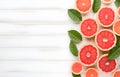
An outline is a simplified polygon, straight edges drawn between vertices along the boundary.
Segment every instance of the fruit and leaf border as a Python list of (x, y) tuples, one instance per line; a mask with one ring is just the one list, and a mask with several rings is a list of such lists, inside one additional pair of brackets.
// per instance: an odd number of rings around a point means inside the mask
[[(82, 36), (82, 34), (76, 30), (70, 30), (69, 29), (68, 34), (70, 38), (70, 41), (69, 48), (71, 52), (73, 55), (73, 56), (78, 57), (79, 49), (78, 51), (77, 44), (81, 43), (82, 39), (83, 41), (84, 36)], [(118, 58), (120, 55), (120, 36), (116, 35), (115, 34), (116, 40), (117, 38), (116, 44), (113, 48), (109, 50), (107, 54), (108, 54), (108, 59), (111, 60)], [(77, 8), (78, 9), (68, 9), (68, 15), (71, 19), (72, 20), (76, 23), (78, 23), (78, 26), (83, 20), (82, 19), (83, 15), (81, 11)], [(99, 9), (100, 10), (102, 2), (101, 0), (93, 0), (92, 7), (92, 9), (90, 9), (94, 12), (92, 13), (98, 13)], [(120, 8), (120, 0), (116, 0), (111, 2), (115, 2), (114, 3), (117, 8)], [(75, 77), (81, 77), (81, 74), (79, 74), (81, 73), (77, 74), (73, 72), (72, 71), (72, 76)], [(106, 6), (108, 5), (110, 4), (106, 4)]]

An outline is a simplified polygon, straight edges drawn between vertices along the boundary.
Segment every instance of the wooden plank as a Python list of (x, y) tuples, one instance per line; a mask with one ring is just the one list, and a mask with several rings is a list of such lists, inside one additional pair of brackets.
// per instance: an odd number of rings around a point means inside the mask
[[(39, 8), (37, 9), (42, 8), (57, 8), (55, 9), (60, 8), (69, 8), (75, 4), (75, 1), (73, 0), (0, 0), (0, 9), (21, 9), (25, 8), (23, 9), (28, 8)], [(62, 6), (63, 5), (65, 6)]]
[(42, 35), (44, 36), (0, 36), (0, 47), (4, 47), (2, 48), (6, 47), (4, 48), (9, 47), (13, 47), (11, 48), (16, 47), (68, 47), (69, 40), (68, 36), (64, 35), (65, 36), (56, 36), (52, 35), (54, 36), (50, 35), (46, 36)]
[[(60, 34), (56, 35), (45, 35), (35, 36), (31, 36), (27, 35), (29, 36), (25, 35), (19, 36), (20, 35), (16, 36), (6, 35), (0, 36), (0, 48), (15, 48), (13, 47), (18, 48), (32, 48), (30, 47), (35, 48), (33, 47), (37, 48), (35, 47), (39, 48), (40, 46), (40, 48), (45, 47), (62, 47), (67, 48), (69, 45), (69, 41), (70, 41), (68, 36), (67, 33), (63, 35), (58, 35)], [(78, 44), (81, 45), (87, 42), (86, 39), (83, 39), (82, 43)]]
[(18, 25), (14, 24), (0, 23), (0, 35), (5, 35), (3, 36), (8, 35), (18, 35), (16, 36), (21, 35), (35, 35), (33, 36), (38, 35), (61, 35), (62, 34), (63, 35), (67, 33), (67, 32), (71, 27), (72, 26), (74, 25)]
[(76, 59), (76, 57), (74, 57), (71, 53), (68, 48), (52, 48), (46, 47), (44, 48), (0, 48), (0, 61), (9, 61), (7, 60), (12, 61), (71, 61)]
[[(16, 72), (10, 72), (12, 73), (9, 72), (7, 73), (0, 73), (0, 76), (3, 77), (74, 77), (70, 74), (72, 73), (30, 73), (22, 72), (23, 73), (19, 72), (14, 73)], [(103, 73), (99, 73), (99, 77), (111, 77), (112, 75), (112, 73), (108, 74)], [(84, 73), (83, 72), (81, 77), (84, 77)]]
[[(0, 23), (7, 23), (11, 24), (9, 23), (16, 24), (29, 24), (27, 25), (31, 24), (35, 24), (48, 25), (52, 25), (50, 24), (55, 25), (57, 24), (62, 25), (60, 24), (64, 25), (68, 25), (73, 24), (75, 25), (69, 17), (67, 13), (67, 9), (60, 10), (58, 9), (49, 10), (45, 9), (45, 10), (43, 9), (41, 10), (0, 10)], [(83, 17), (83, 20), (89, 17), (92, 18), (96, 18), (96, 14), (95, 16), (94, 13), (90, 13), (86, 15)], [(77, 25), (79, 25), (78, 23)]]
[[(11, 72), (3, 73), (5, 72), (0, 72), (0, 76), (3, 77), (74, 77), (70, 74), (72, 73), (45, 73), (47, 72), (43, 73), (33, 73), (27, 72), (29, 73), (23, 72)], [(103, 73), (99, 73), (99, 77), (111, 77), (112, 75), (112, 73), (108, 74)], [(84, 73), (83, 74), (82, 72), (81, 77), (84, 77)]]
[(71, 72), (70, 69), (71, 65), (73, 61), (0, 61), (0, 72), (32, 72), (47, 73), (47, 72), (50, 73), (67, 73)]
[(9, 21), (54, 21), (52, 20), (57, 21), (63, 21), (68, 20), (66, 13), (67, 15), (67, 11), (65, 10), (0, 10), (0, 21), (6, 21), (4, 20)]
[(28, 72), (29, 73), (23, 72), (8, 72), (6, 73), (0, 72), (0, 77), (72, 77), (71, 73), (38, 73), (40, 72), (36, 73), (32, 73)]

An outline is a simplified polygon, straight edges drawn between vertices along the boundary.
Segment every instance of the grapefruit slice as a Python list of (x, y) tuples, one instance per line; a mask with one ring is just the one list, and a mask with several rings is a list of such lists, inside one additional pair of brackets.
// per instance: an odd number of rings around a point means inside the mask
[(116, 37), (114, 33), (110, 30), (106, 29), (101, 29), (103, 30), (99, 31), (95, 37), (95, 42), (97, 46), (100, 50), (107, 51), (111, 49), (115, 46), (116, 42)]
[(85, 73), (85, 77), (99, 77), (99, 75), (98, 71), (94, 68), (88, 68)]
[(76, 74), (80, 74), (82, 70), (83, 67), (82, 66), (80, 62), (79, 61), (75, 61), (72, 65), (71, 69), (72, 71), (72, 73)]
[(113, 23), (115, 19), (115, 13), (112, 9), (108, 7), (103, 7), (105, 8), (101, 8), (98, 13), (98, 16), (97, 14), (98, 17), (97, 16), (98, 20), (99, 24), (104, 27), (108, 27), (112, 26)]
[(87, 38), (91, 38), (91, 37), (95, 36), (98, 30), (98, 26), (97, 22), (93, 19), (87, 18), (89, 19), (85, 19), (85, 20), (81, 22), (80, 27), (80, 31), (83, 36)]
[(82, 64), (86, 66), (91, 66), (95, 64), (98, 58), (99, 54), (98, 50), (94, 45), (90, 44), (83, 46), (80, 50), (79, 54), (77, 55), (79, 55), (79, 59), (81, 63)]
[(120, 70), (118, 70), (114, 72), (113, 77), (120, 77)]
[(102, 55), (99, 59), (97, 64), (98, 68), (101, 72), (108, 73), (114, 72), (116, 70), (117, 66), (117, 62), (114, 58), (114, 60), (108, 60), (108, 54), (104, 54), (106, 55)]
[(112, 0), (102, 0), (103, 3), (108, 4), (112, 3)]
[(91, 0), (77, 0), (76, 2), (76, 6), (82, 14), (85, 14), (90, 11), (90, 10), (92, 6), (91, 2), (92, 4)]
[(119, 36), (120, 36), (120, 20), (118, 20), (118, 21), (114, 23), (113, 28), (114, 33)]

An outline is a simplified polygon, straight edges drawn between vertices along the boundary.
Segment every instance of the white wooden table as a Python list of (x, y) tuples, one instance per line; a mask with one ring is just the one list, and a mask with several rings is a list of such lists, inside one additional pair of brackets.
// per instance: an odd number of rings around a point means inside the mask
[(68, 48), (69, 40), (68, 36), (67, 35), (67, 31), (71, 29), (77, 29), (79, 28), (78, 24), (74, 24), (69, 18), (67, 15), (67, 9), (70, 8), (74, 8), (75, 6), (75, 0), (0, 0), (0, 77), (72, 77), (70, 69), (71, 64), (76, 58), (72, 56)]
[(74, 58), (69, 51), (68, 47), (69, 41), (69, 39), (67, 35), (67, 31), (74, 25), (71, 22), (71, 21), (67, 15), (67, 8), (69, 8), (73, 5), (74, 5), (75, 0), (0, 0), (0, 77), (71, 77), (70, 68), (70, 66)]

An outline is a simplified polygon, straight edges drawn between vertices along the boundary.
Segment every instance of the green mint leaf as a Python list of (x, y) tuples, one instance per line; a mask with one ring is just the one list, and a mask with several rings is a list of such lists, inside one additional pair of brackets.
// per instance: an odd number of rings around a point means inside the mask
[(117, 46), (113, 48), (109, 51), (108, 56), (108, 58), (111, 60), (119, 57), (120, 55), (120, 47)]
[(115, 0), (115, 5), (118, 7), (120, 7), (120, 0)]
[(72, 73), (72, 76), (75, 77), (81, 77), (81, 75), (79, 74), (77, 75)]
[(73, 42), (78, 43), (81, 41), (82, 41), (82, 37), (80, 33), (78, 31), (74, 30), (70, 30), (69, 32), (68, 30), (68, 34), (70, 38)]
[(82, 21), (82, 17), (81, 13), (74, 9), (68, 9), (68, 14), (71, 19), (75, 22), (80, 23), (78, 22)]
[(74, 42), (71, 40), (69, 46), (69, 48), (71, 52), (74, 56), (78, 56), (78, 50)]
[(100, 9), (101, 5), (101, 0), (94, 0), (92, 8), (93, 12), (95, 13)]
[(118, 36), (116, 35), (117, 40), (116, 45), (120, 47), (120, 36)]

